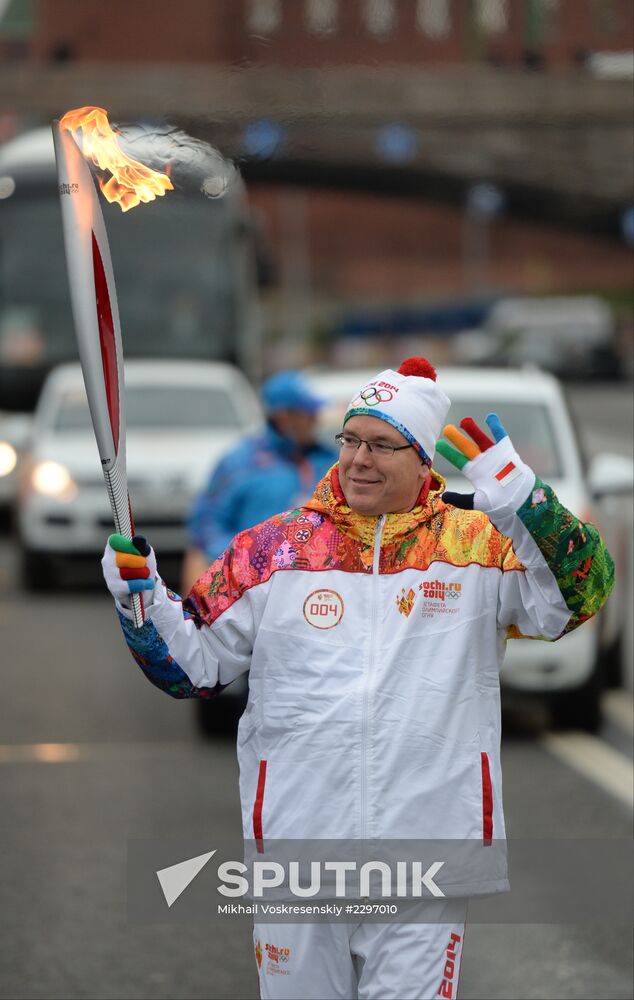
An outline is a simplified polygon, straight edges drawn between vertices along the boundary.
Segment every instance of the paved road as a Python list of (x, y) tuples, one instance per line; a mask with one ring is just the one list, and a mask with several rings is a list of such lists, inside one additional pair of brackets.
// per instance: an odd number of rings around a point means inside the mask
[[(0, 997), (39, 998), (256, 998), (257, 986), (249, 928), (245, 923), (133, 924), (126, 916), (126, 851), (130, 839), (161, 837), (176, 842), (240, 842), (236, 763), (231, 739), (203, 742), (195, 732), (191, 703), (175, 702), (150, 687), (127, 654), (106, 594), (86, 589), (45, 597), (28, 595), (16, 589), (13, 545), (0, 538), (0, 625), (3, 634), (0, 715)], [(625, 838), (631, 836), (632, 720), (630, 698), (621, 693), (608, 695), (608, 719), (599, 739), (571, 735), (552, 738), (539, 711), (511, 706), (506, 714), (503, 759), (509, 835), (513, 837), (570, 837)], [(624, 998), (632, 996), (632, 929), (601, 917), (597, 922), (519, 925), (473, 924), (467, 930), (461, 985), (461, 998)], [(535, 890), (546, 890), (540, 871), (535, 872)], [(605, 413), (602, 405), (595, 406), (598, 423)]]
[[(149, 686), (127, 655), (106, 595), (90, 592), (34, 599), (10, 590), (12, 550), (6, 541), (0, 548), (3, 577), (2, 623), (8, 639), (4, 647), (3, 696), (0, 705), (0, 866), (2, 891), (0, 947), (0, 997), (257, 997), (248, 926), (238, 923), (178, 927), (126, 923), (126, 848), (129, 839), (161, 837), (174, 840), (239, 841), (237, 771), (231, 739), (203, 742), (196, 735), (190, 703), (170, 700)], [(602, 924), (509, 926), (471, 925), (466, 936), (461, 997), (631, 997), (631, 929)], [(503, 755), (509, 833), (518, 837), (571, 836), (628, 837), (632, 814), (621, 797), (571, 767), (544, 744), (541, 716), (515, 710), (508, 713)], [(612, 713), (600, 744), (627, 764), (628, 725), (625, 711)]]

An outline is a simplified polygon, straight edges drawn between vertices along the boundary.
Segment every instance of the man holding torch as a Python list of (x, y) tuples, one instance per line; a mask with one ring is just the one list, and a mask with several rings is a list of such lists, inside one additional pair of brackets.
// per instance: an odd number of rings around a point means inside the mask
[[(437, 449), (464, 472), (474, 491), (468, 496), (449, 495), (431, 464), (450, 404), (430, 363), (413, 357), (358, 388), (337, 437), (341, 455), (304, 506), (277, 515), (237, 535), (193, 587), (186, 601), (168, 591), (157, 572), (154, 552), (112, 535), (101, 563), (132, 655), (151, 682), (176, 698), (209, 698), (249, 670), (249, 701), (239, 727), (240, 788), (245, 839), (261, 844), (270, 839), (395, 840), (459, 840), (486, 846), (505, 837), (501, 787), (499, 671), (507, 638), (526, 636), (554, 641), (598, 612), (613, 586), (613, 563), (595, 527), (578, 520), (519, 457), (495, 413), (488, 416), (486, 432), (465, 416), (460, 429), (448, 425)], [(443, 918), (445, 901), (433, 901), (439, 912), (429, 923), (255, 924), (254, 943), (262, 998), (415, 998), (456, 997), (465, 919)], [(488, 880), (475, 870), (459, 887), (460, 898), (508, 890), (506, 871)], [(261, 962), (265, 944), (289, 956), (284, 976)], [(130, 605), (139, 586), (145, 588), (145, 622), (139, 626)], [(449, 615), (444, 599), (457, 594)]]

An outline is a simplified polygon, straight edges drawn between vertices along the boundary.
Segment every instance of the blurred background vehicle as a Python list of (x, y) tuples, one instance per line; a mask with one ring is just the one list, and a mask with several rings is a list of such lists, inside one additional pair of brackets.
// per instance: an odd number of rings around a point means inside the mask
[[(102, 203), (113, 260), (126, 356), (185, 358), (234, 362), (251, 375), (258, 375), (259, 353), (256, 266), (252, 226), (242, 183), (236, 172), (222, 197), (206, 198), (188, 176), (179, 177), (177, 198), (156, 200), (150, 212), (122, 213), (117, 205)], [(51, 129), (45, 127), (22, 133), (0, 147), (0, 398), (3, 410), (31, 412), (47, 372), (57, 364), (76, 359), (77, 351), (68, 288)], [(119, 142), (130, 155), (151, 160), (154, 153), (152, 139), (139, 127), (122, 132)]]
[[(223, 362), (142, 360), (125, 361), (127, 450), (131, 504), (138, 533), (147, 533), (159, 553), (181, 555), (186, 546), (185, 521), (193, 495), (202, 485), (211, 465), (242, 435), (256, 429), (263, 419), (260, 404), (246, 377), (238, 369)], [(106, 537), (112, 530), (112, 516), (106, 494), (79, 363), (58, 366), (47, 378), (35, 412), (30, 450), (22, 463), (17, 510), (17, 520), (23, 579), (27, 587), (39, 590), (55, 586), (66, 564), (73, 564), (79, 555), (90, 555), (93, 561), (101, 554)]]
[(490, 305), (481, 327), (463, 332), (456, 338), (455, 361), (516, 367), (525, 364), (534, 364), (565, 379), (617, 379), (627, 375), (620, 358), (613, 314), (606, 302), (596, 296), (547, 296), (530, 298), (503, 298)]
[(0, 516), (8, 518), (11, 511), (16, 493), (17, 487), (19, 465), (23, 454), (28, 445), (32, 423), (32, 415), (25, 413), (13, 413), (4, 411), (0, 413)]
[[(548, 701), (558, 723), (595, 732), (600, 722), (600, 694), (608, 681), (618, 682), (621, 639), (629, 611), (626, 585), (629, 551), (623, 531), (628, 517), (602, 516), (602, 504), (611, 497), (631, 497), (634, 486), (634, 466), (630, 458), (614, 454), (601, 454), (586, 464), (561, 385), (555, 377), (531, 368), (518, 369), (440, 368), (437, 376), (453, 403), (447, 421), (457, 423), (468, 414), (482, 425), (488, 412), (497, 412), (520, 454), (541, 478), (551, 485), (564, 504), (581, 517), (598, 525), (616, 561), (617, 585), (601, 614), (578, 630), (553, 643), (518, 640), (509, 641), (501, 677), (506, 689), (538, 695)], [(354, 392), (377, 372), (360, 370), (330, 373), (314, 371), (307, 373), (315, 390), (332, 402), (322, 413), (322, 433), (327, 441), (340, 430), (345, 409)], [(447, 490), (467, 493), (466, 481), (438, 454), (433, 468), (447, 479)]]

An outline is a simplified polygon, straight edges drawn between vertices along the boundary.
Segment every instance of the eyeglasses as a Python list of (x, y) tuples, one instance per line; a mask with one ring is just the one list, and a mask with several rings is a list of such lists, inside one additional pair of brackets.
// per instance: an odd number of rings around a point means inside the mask
[(354, 435), (347, 433), (340, 433), (335, 436), (335, 440), (341, 448), (350, 451), (357, 451), (362, 444), (366, 444), (369, 452), (382, 456), (392, 456), (394, 452), (404, 450), (413, 447), (411, 444), (400, 446), (396, 446), (386, 443), (361, 439)]

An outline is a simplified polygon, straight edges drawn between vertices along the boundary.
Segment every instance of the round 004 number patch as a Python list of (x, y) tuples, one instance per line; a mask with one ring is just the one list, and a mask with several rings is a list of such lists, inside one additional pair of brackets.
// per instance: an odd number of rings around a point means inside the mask
[(320, 629), (329, 629), (335, 627), (341, 620), (344, 610), (343, 600), (337, 592), (331, 590), (321, 589), (310, 593), (304, 602), (303, 611), (304, 617), (309, 624)]

